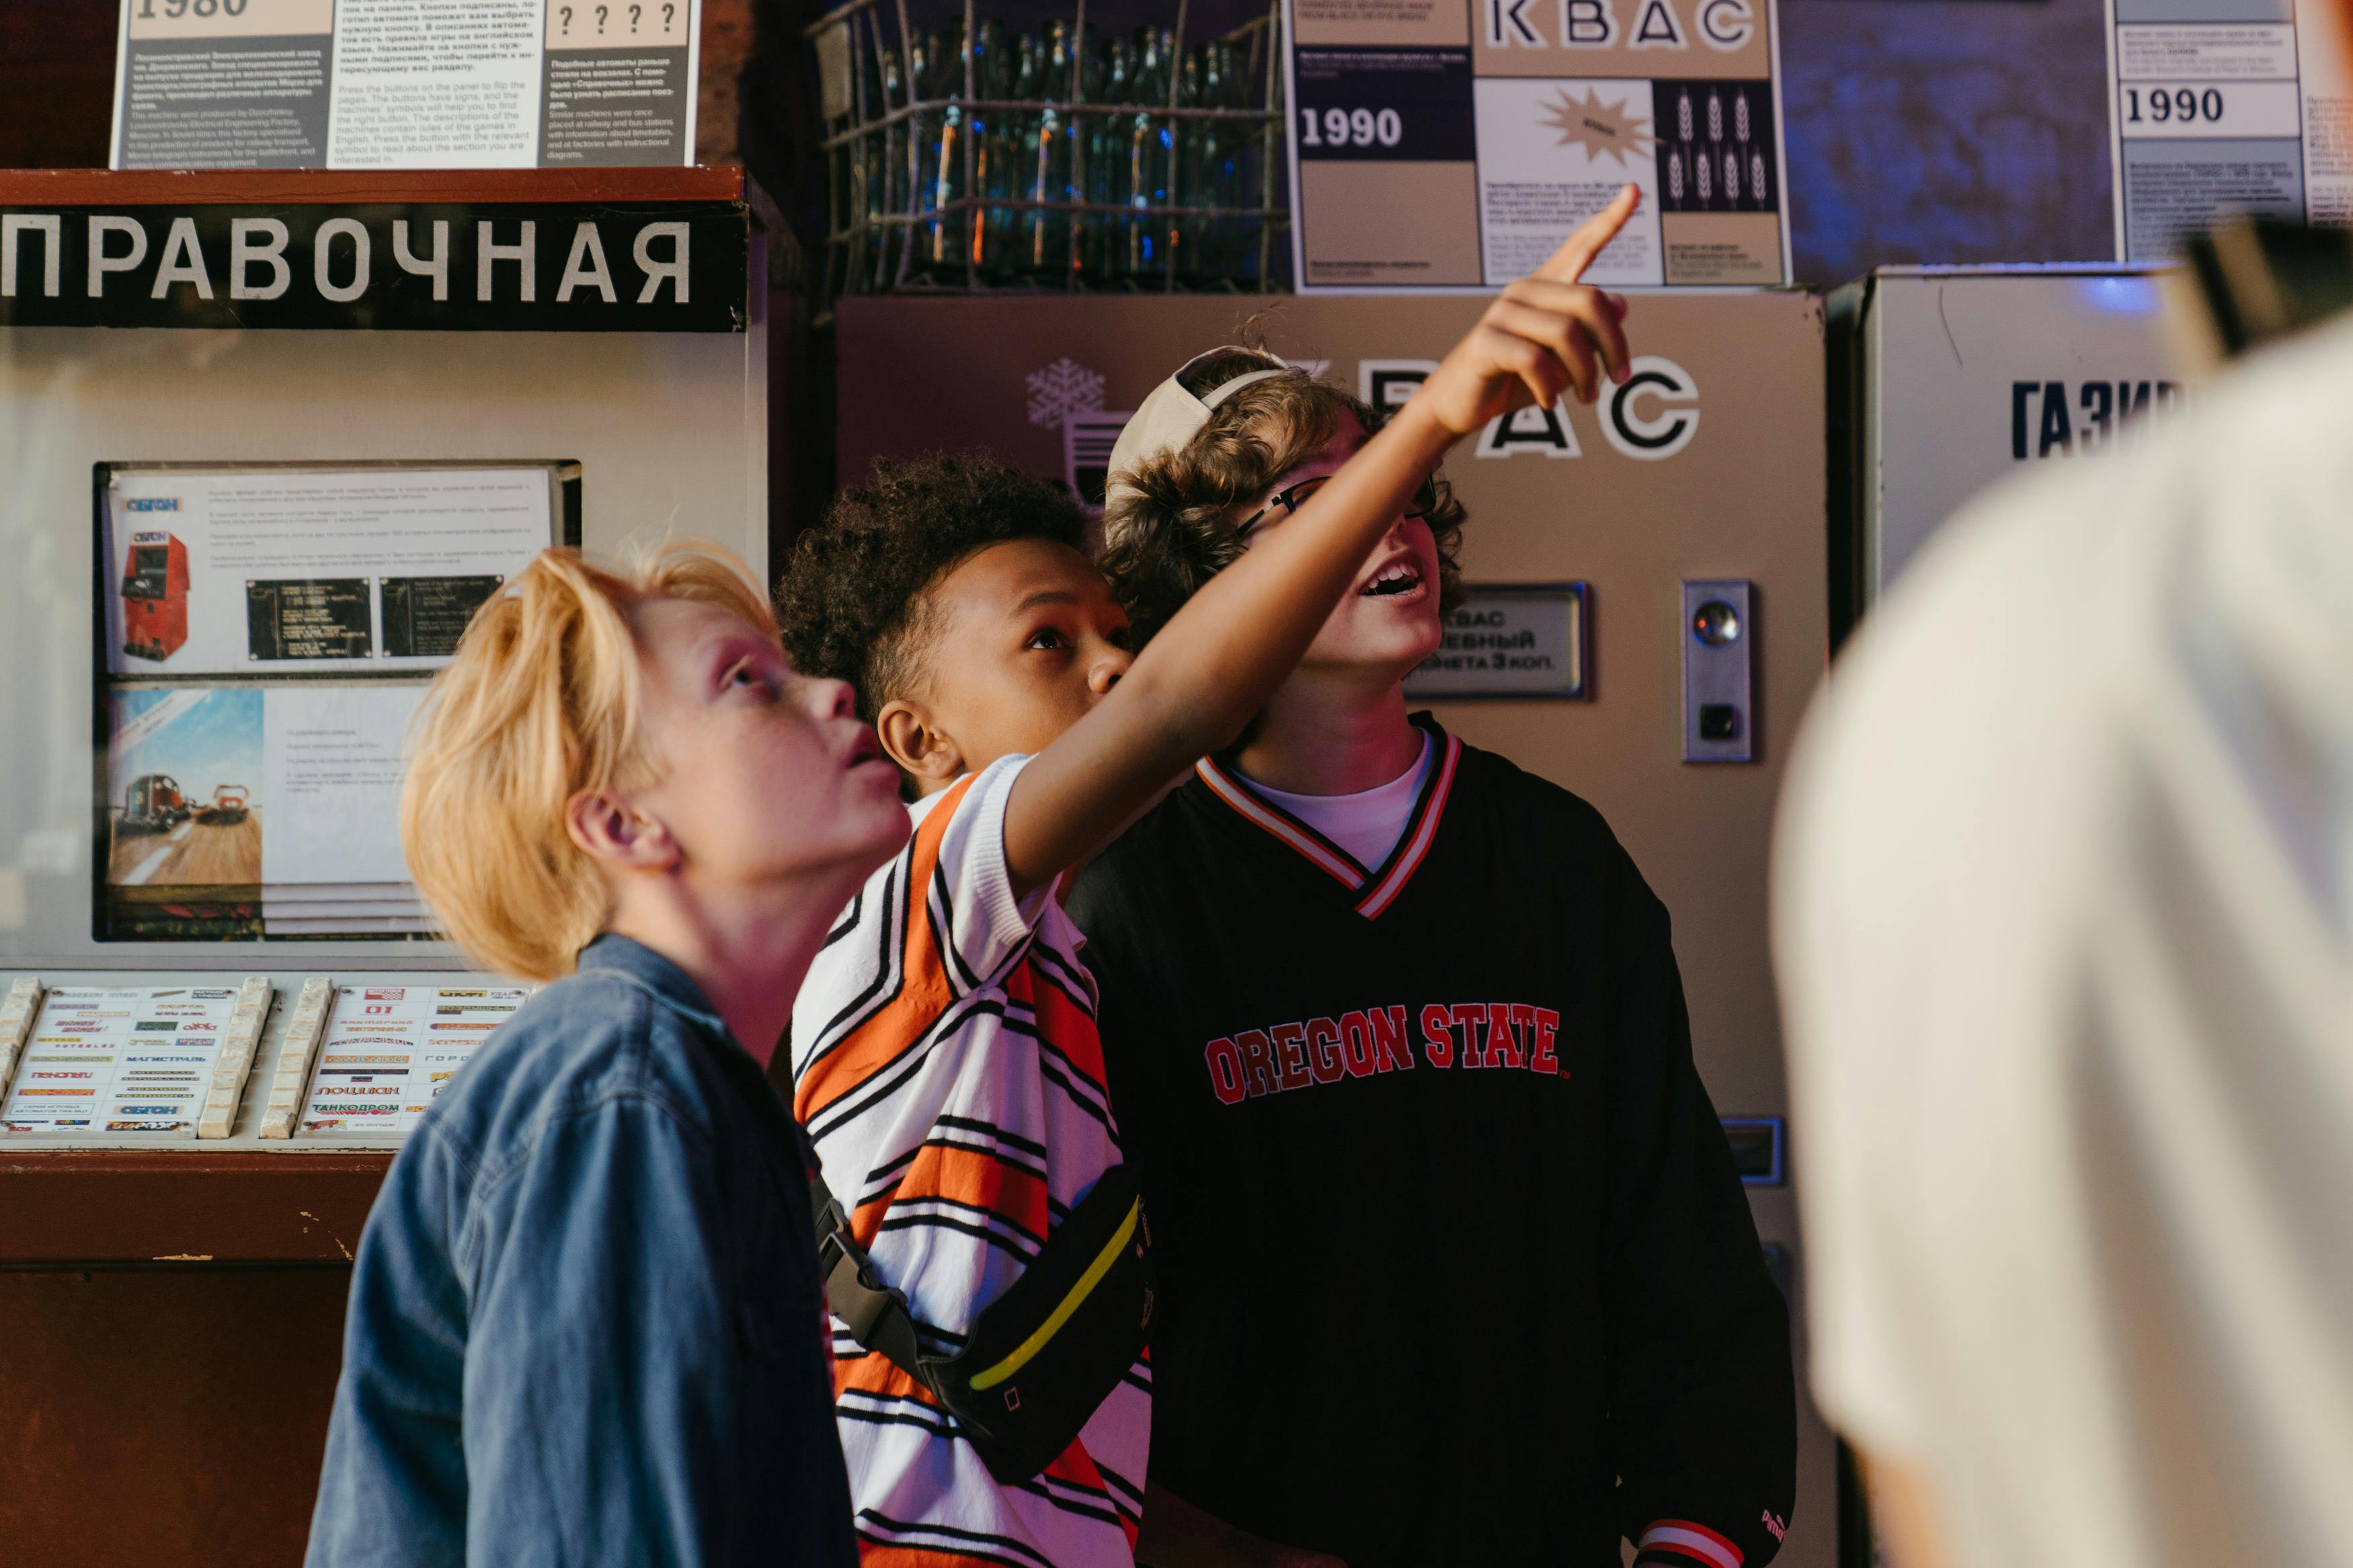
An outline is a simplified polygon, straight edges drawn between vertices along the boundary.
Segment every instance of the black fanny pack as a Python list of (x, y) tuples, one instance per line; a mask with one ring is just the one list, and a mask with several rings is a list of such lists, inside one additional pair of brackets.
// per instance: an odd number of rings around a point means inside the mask
[(903, 1294), (881, 1280), (868, 1254), (849, 1234), (845, 1211), (819, 1177), (813, 1184), (820, 1269), (829, 1310), (848, 1325), (857, 1343), (903, 1368), (955, 1415), (996, 1479), (1009, 1484), (1032, 1479), (1060, 1455), (1130, 1369), (1144, 1347), (1154, 1304), (1149, 1237), (1134, 1176), (1124, 1164), (1112, 1166), (1057, 1227), (1013, 1285), (979, 1314), (963, 1348), (951, 1358), (923, 1352)]

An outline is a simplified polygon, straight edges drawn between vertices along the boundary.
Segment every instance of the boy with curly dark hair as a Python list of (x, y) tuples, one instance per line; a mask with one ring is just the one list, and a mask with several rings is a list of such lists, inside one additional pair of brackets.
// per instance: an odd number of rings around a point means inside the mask
[[(1401, 681), (1439, 646), (1461, 512), (1439, 487), (1404, 511), (1237, 747), (1214, 756), (1089, 865), (1070, 900), (1101, 986), (1103, 1054), (1158, 1245), (1154, 1481), (1242, 1530), (1328, 1552), (1358, 1568), (1481, 1562), (1617, 1568), (1625, 1538), (1643, 1568), (1757, 1568), (1778, 1550), (1794, 1492), (1794, 1390), (1787, 1321), (1723, 1134), (1694, 1069), (1666, 912), (1594, 808), (1409, 711)], [(1192, 363), (1142, 407), (1113, 453), (1104, 563), (1137, 626), (1185, 626), (1200, 599), (1300, 526), (1365, 444), (1370, 411), (1335, 392), (1266, 374), (1271, 358), (1241, 352)], [(1509, 289), (1496, 310), (1544, 309), (1556, 284), (1535, 279)], [(1184, 395), (1202, 405), (1189, 423), (1147, 420), (1157, 398)]]
[[(909, 848), (872, 878), (830, 935), (797, 1002), (790, 1039), (796, 1108), (880, 1282), (903, 1292), (918, 1350), (955, 1349), (1123, 1158), (1096, 1031), (1097, 991), (1057, 888), (1197, 759), (1229, 744), (1284, 679), (1338, 601), (1396, 588), (1366, 581), (1368, 554), (1396, 528), (1447, 447), (1508, 406), (1553, 399), (1628, 363), (1612, 301), (1570, 281), (1631, 210), (1624, 201), (1570, 241), (1537, 302), (1499, 302), (1381, 431), (1362, 436), (1293, 520), (1192, 595), (1137, 655), (1124, 612), (1082, 548), (1081, 515), (1066, 495), (977, 458), (885, 465), (799, 545), (781, 589), (784, 643), (798, 668), (849, 679), (917, 799)], [(860, 1537), (869, 1560), (1124, 1566), (1137, 1549), (1156, 1564), (1323, 1562), (1239, 1533), (1157, 1489), (1144, 1507), (1153, 1369), (1141, 1356), (1043, 1473), (1001, 1480), (934, 1386), (837, 1321), (837, 1407)], [(1208, 401), (1304, 375), (1270, 364), (1227, 382)]]
[(940, 599), (927, 591), (955, 563), (993, 546), (1028, 540), (1085, 552), (1086, 518), (1066, 491), (979, 454), (877, 460), (869, 484), (842, 490), (823, 524), (802, 536), (777, 590), (782, 626), (796, 668), (835, 671), (858, 692), (861, 716), (875, 722), (881, 701), (912, 689)]

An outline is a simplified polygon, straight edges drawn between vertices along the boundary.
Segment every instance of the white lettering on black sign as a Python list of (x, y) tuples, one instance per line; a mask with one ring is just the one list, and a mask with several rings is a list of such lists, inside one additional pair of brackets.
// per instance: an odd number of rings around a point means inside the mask
[(0, 211), (0, 325), (299, 329), (744, 331), (747, 315), (749, 216), (742, 203), (699, 203), (624, 207), (597, 204), (219, 207)]

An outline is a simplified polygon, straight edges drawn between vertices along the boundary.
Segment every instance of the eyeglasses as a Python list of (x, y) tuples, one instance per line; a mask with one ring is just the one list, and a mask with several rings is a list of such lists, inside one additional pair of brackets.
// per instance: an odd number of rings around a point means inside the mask
[[(1245, 537), (1279, 508), (1284, 517), (1292, 515), (1334, 476), (1321, 475), (1304, 479), (1271, 496), (1266, 505), (1238, 525), (1236, 534), (1237, 539)], [(1436, 510), (1438, 503), (1435, 477), (1425, 478), (1404, 510), (1403, 516), (1409, 519), (1424, 519)]]

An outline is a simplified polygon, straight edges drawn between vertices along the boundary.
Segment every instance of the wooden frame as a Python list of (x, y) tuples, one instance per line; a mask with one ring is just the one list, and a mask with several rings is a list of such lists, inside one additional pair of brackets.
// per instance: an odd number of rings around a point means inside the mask
[(217, 171), (0, 170), (0, 206), (413, 203), (524, 203), (737, 201), (749, 200), (748, 183), (740, 166), (715, 166), (525, 170), (356, 172), (310, 170)]

